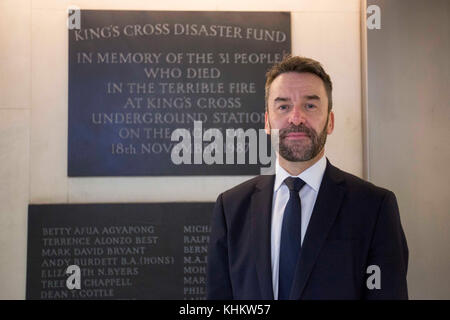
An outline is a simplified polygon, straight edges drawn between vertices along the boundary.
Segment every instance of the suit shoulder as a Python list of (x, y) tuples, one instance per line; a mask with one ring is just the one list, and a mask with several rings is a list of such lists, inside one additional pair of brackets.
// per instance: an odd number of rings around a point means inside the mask
[(274, 175), (260, 175), (243, 182), (223, 192), (221, 195), (224, 201), (231, 200), (235, 201), (239, 199), (248, 199), (254, 191), (257, 186), (264, 187), (273, 187)]
[(338, 168), (334, 167), (338, 176), (343, 180), (347, 187), (349, 191), (354, 193), (363, 194), (377, 198), (383, 198), (388, 195), (394, 195), (393, 192), (385, 188), (376, 185), (371, 182), (367, 181), (352, 174), (344, 171)]
[(258, 176), (241, 183), (230, 189), (225, 191), (218, 196), (216, 203), (216, 207), (219, 206), (224, 214), (227, 221), (231, 225), (233, 220), (242, 222), (248, 215), (244, 213), (250, 213), (249, 208), (253, 194), (255, 193), (256, 189), (263, 187), (268, 188), (273, 188), (273, 183), (271, 186), (270, 183), (274, 179), (269, 176)]
[(252, 178), (241, 183), (223, 192), (223, 194), (226, 198), (235, 194), (250, 193), (254, 190), (255, 186), (262, 180), (262, 176), (257, 176), (253, 178)]

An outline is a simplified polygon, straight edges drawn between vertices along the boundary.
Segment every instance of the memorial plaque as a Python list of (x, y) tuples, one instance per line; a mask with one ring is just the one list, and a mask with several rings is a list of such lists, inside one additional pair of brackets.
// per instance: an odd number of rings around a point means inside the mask
[[(151, 204), (87, 204), (65, 205), (30, 205), (28, 219), (27, 286), (26, 295), (27, 299), (179, 299), (194, 300), (206, 298), (206, 275), (207, 253), (210, 230), (210, 220), (214, 203), (153, 203)], [(77, 280), (80, 288), (76, 288)]]
[[(267, 69), (291, 51), (290, 12), (218, 12), (126, 11), (80, 10), (80, 29), (69, 30), (69, 107), (68, 176), (143, 176), (166, 175), (258, 175), (261, 165), (267, 165), (261, 156), (266, 136), (258, 136), (258, 143), (250, 143), (250, 135), (241, 139), (237, 136), (240, 131), (254, 130), (257, 135), (264, 126), (264, 82)], [(246, 154), (243, 162), (238, 159), (238, 152)], [(188, 144), (189, 148), (180, 150), (182, 144)], [(270, 155), (270, 147), (265, 154)]]

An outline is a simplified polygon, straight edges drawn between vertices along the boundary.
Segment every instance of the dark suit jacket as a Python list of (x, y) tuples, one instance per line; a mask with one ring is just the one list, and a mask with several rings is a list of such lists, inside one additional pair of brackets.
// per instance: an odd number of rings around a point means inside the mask
[[(407, 280), (408, 248), (401, 224), (395, 195), (391, 192), (364, 181), (333, 166), (328, 162), (309, 224), (305, 236), (290, 295), (290, 299), (407, 299)], [(207, 276), (208, 299), (273, 299), (271, 264), (271, 217), (274, 179), (274, 175), (253, 178), (219, 195), (214, 209), (209, 249)], [(367, 280), (374, 272), (366, 273), (369, 265), (377, 265), (380, 269), (381, 289), (367, 289)]]

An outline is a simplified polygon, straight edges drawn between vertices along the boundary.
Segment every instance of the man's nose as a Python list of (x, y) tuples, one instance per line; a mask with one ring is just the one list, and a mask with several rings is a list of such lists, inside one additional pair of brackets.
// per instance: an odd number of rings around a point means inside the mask
[(303, 111), (299, 105), (297, 105), (293, 107), (289, 118), (289, 123), (291, 123), (295, 125), (296, 126), (300, 125), (302, 122), (304, 125), (305, 121), (305, 115), (303, 112)]

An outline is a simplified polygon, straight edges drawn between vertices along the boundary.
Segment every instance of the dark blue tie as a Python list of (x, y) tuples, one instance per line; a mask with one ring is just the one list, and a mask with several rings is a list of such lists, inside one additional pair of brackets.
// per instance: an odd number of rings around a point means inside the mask
[(279, 267), (279, 283), (278, 300), (285, 300), (289, 299), (290, 292), (293, 280), (297, 260), (301, 250), (301, 201), (299, 195), (299, 191), (305, 184), (305, 182), (299, 178), (287, 177), (284, 182), (290, 190), (290, 196), (284, 212), (281, 235)]

